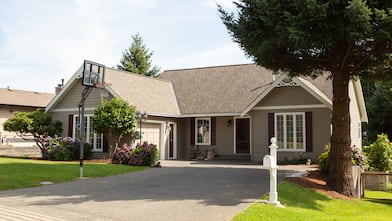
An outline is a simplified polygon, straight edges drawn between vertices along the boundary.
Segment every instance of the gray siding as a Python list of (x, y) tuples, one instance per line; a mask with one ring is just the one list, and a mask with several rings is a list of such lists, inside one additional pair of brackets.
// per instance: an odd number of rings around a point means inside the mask
[(291, 105), (304, 105), (317, 104), (321, 104), (321, 102), (315, 98), (301, 87), (297, 86), (293, 87), (282, 87), (274, 88), (263, 100), (259, 102), (256, 106), (270, 106)]
[[(82, 97), (82, 92), (84, 88), (81, 84), (79, 80), (68, 92), (63, 98), (57, 105), (54, 109), (75, 108), (77, 109)], [(86, 109), (91, 108), (95, 108), (99, 106), (101, 102), (100, 90), (94, 87), (85, 102), (85, 105)], [(85, 112), (88, 113), (88, 111)]]
[[(227, 126), (227, 122), (229, 119), (233, 122), (233, 117), (216, 117), (216, 145), (198, 145), (201, 154), (206, 155), (206, 151), (210, 151), (214, 150), (220, 157), (226, 157), (234, 155), (234, 123), (229, 127)], [(181, 119), (179, 125), (179, 130), (183, 131), (179, 134), (178, 138), (179, 150), (181, 150), (181, 159), (191, 159), (191, 151), (192, 147), (191, 142), (191, 118), (184, 118), (186, 119)]]
[(278, 162), (284, 161), (286, 159), (310, 159), (314, 162), (317, 162), (317, 158), (324, 149), (325, 145), (329, 143), (331, 134), (330, 123), (331, 111), (326, 108), (319, 108), (317, 109), (296, 109), (274, 110), (257, 110), (251, 111), (250, 115), (252, 116), (253, 124), (253, 148), (252, 161), (262, 162), (263, 156), (270, 153), (268, 147), (270, 138), (268, 136), (268, 113), (297, 112), (312, 112), (313, 120), (312, 124), (313, 132), (313, 152), (298, 152), (278, 151)]

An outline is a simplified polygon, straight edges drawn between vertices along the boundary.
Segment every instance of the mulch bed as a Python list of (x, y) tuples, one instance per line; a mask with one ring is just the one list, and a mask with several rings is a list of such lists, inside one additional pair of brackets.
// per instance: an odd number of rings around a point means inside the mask
[(315, 170), (313, 171), (308, 171), (308, 172), (307, 176), (299, 177), (290, 177), (286, 178), (286, 180), (304, 187), (312, 189), (321, 192), (325, 194), (329, 197), (335, 199), (341, 199), (345, 200), (352, 199), (331, 189), (326, 183), (326, 175), (322, 174), (319, 170)]

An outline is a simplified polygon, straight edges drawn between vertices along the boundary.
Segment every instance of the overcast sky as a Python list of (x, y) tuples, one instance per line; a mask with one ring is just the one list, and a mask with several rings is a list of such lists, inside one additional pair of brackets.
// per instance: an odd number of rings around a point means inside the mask
[(119, 63), (123, 51), (131, 45), (131, 36), (139, 32), (146, 45), (153, 53), (152, 62), (163, 70), (247, 63), (252, 63), (251, 59), (246, 58), (242, 50), (231, 39), (220, 19), (217, 12), (216, 2), (231, 10), (235, 10), (231, 0), (0, 0), (0, 88), (21, 89), (42, 92), (54, 92), (54, 87), (64, 78), (66, 82), (82, 64), (84, 59), (91, 60), (112, 67)]

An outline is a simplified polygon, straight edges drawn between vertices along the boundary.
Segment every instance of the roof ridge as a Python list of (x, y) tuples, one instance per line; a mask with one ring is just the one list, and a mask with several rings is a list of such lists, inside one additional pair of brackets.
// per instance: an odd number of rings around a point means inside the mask
[(188, 68), (172, 69), (164, 70), (163, 73), (167, 71), (180, 71), (189, 70), (206, 69), (214, 68), (227, 67), (240, 66), (251, 65), (255, 65), (255, 63), (246, 63), (242, 64), (238, 64), (224, 65), (217, 65), (213, 66), (199, 67)]
[(15, 89), (11, 88), (7, 87), (9, 88), (0, 88), (0, 90), (4, 90), (12, 92), (25, 92), (37, 94), (41, 94), (54, 95), (54, 93), (44, 92), (36, 91), (32, 91), (21, 89)]
[[(105, 67), (105, 68), (118, 72), (125, 74), (130, 74), (137, 77), (144, 78), (148, 79), (155, 80), (163, 82), (167, 82), (170, 83), (171, 81), (164, 79), (160, 79), (158, 75), (158, 77), (155, 77), (147, 76), (143, 74), (139, 74), (128, 71), (118, 69), (110, 67)], [(109, 81), (108, 83), (110, 83)]]

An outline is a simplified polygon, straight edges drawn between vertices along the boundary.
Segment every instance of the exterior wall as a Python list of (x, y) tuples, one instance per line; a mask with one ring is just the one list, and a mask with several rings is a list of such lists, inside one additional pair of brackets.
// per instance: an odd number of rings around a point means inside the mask
[[(81, 81), (79, 79), (70, 90), (65, 94), (64, 95), (60, 102), (59, 102), (55, 108), (58, 109), (65, 109), (74, 108), (78, 109), (78, 106), (81, 100), (81, 95), (83, 91), (84, 87), (84, 86), (81, 85)], [(95, 109), (101, 102), (100, 90), (95, 88), (94, 87), (85, 102), (85, 104), (86, 114), (90, 107)]]
[(262, 100), (256, 105), (256, 107), (261, 106), (271, 106), (292, 105), (302, 105), (321, 104), (321, 102), (315, 98), (301, 87), (297, 86), (292, 86), (294, 87), (281, 87), (275, 88)]
[(321, 152), (323, 151), (326, 144), (330, 143), (331, 129), (330, 123), (331, 111), (326, 108), (320, 108), (316, 109), (295, 109), (273, 110), (254, 110), (249, 113), (252, 117), (253, 124), (252, 130), (253, 134), (253, 148), (252, 161), (258, 162), (262, 162), (263, 156), (269, 154), (269, 150), (268, 146), (270, 145), (268, 134), (268, 113), (276, 113), (299, 112), (312, 112), (312, 120), (313, 136), (312, 140), (313, 146), (313, 152), (297, 151), (278, 151), (278, 162), (284, 161), (286, 159), (298, 159), (310, 159), (314, 162), (317, 162), (317, 159)]
[[(295, 86), (293, 87), (279, 87), (272, 90), (249, 114), (252, 120), (252, 138), (253, 148), (252, 161), (258, 162), (262, 162), (263, 156), (270, 153), (268, 147), (270, 144), (268, 134), (268, 113), (281, 113), (304, 112), (312, 112), (312, 135), (313, 152), (299, 151), (278, 151), (278, 162), (284, 161), (286, 159), (290, 160), (295, 159), (310, 159), (314, 162), (316, 162), (319, 155), (324, 149), (326, 144), (330, 143), (331, 129), (330, 119), (331, 117), (331, 111), (326, 107), (322, 109), (322, 103), (302, 88), (302, 87)], [(311, 107), (307, 108), (305, 105), (320, 105), (320, 107)]]
[[(73, 128), (73, 125), (70, 125), (69, 119), (69, 115), (79, 115), (78, 108), (81, 97), (82, 92), (84, 87), (78, 82), (68, 91), (57, 105), (50, 114), (51, 114), (53, 120), (58, 120), (62, 122), (63, 126), (63, 131), (61, 136), (70, 136), (69, 132), (69, 128)], [(157, 143), (160, 153), (159, 154), (159, 159), (167, 159), (168, 151), (168, 139), (166, 127), (167, 123), (171, 123), (175, 125), (175, 134), (178, 131), (177, 126), (177, 119), (173, 118), (166, 118), (162, 117), (148, 116), (148, 118), (144, 120), (141, 125), (142, 134), (147, 132), (153, 128), (159, 129), (159, 139), (159, 143)], [(101, 101), (100, 91), (97, 89), (93, 89), (88, 97), (85, 102), (85, 115), (89, 115), (93, 114), (94, 110), (100, 105)], [(125, 137), (120, 143), (119, 145), (130, 142), (130, 137)], [(135, 130), (138, 131), (140, 130), (140, 123), (138, 120), (137, 122)], [(113, 97), (111, 95), (105, 99), (110, 99)], [(140, 141), (136, 140), (133, 145)], [(179, 146), (176, 143), (175, 148)], [(144, 142), (143, 138), (141, 142)], [(155, 139), (156, 142), (158, 139)]]
[[(216, 145), (197, 145), (201, 154), (205, 156), (207, 151), (215, 151), (219, 158), (235, 158), (234, 153), (234, 117), (216, 117)], [(180, 144), (179, 149), (181, 149), (180, 153), (181, 159), (191, 159), (192, 146), (191, 143), (191, 118), (184, 118), (180, 120), (180, 130), (182, 131), (178, 137), (178, 144)], [(233, 121), (230, 127), (227, 126), (227, 121), (229, 120)], [(196, 147), (196, 145), (193, 146)]]
[(15, 132), (9, 132), (4, 130), (3, 123), (8, 119), (13, 117), (16, 111), (17, 112), (32, 112), (36, 110), (38, 108), (34, 107), (10, 106), (6, 105), (5, 105), (0, 105), (0, 145), (8, 145), (24, 147), (31, 147), (35, 145), (35, 143), (33, 139), (33, 137), (30, 137), (28, 141), (24, 140), (18, 136)]
[(350, 81), (349, 85), (350, 105), (350, 117), (351, 133), (350, 131), (351, 137), (351, 146), (356, 146), (360, 148), (362, 148), (362, 132), (360, 115), (358, 107), (358, 102), (355, 93), (353, 85), (354, 84)]
[[(146, 133), (145, 132), (146, 125), (157, 128), (158, 126), (159, 128), (159, 142), (157, 145), (159, 149), (159, 159), (169, 159), (169, 132), (168, 128), (169, 124), (173, 124), (174, 126), (174, 154), (173, 159), (178, 159), (179, 157), (179, 148), (180, 150), (178, 143), (178, 126), (177, 119), (175, 118), (149, 116), (146, 120), (142, 121), (141, 128), (142, 134)], [(138, 131), (140, 130), (140, 121), (137, 121), (137, 124), (135, 130)], [(135, 143), (139, 143), (139, 140), (136, 140)], [(142, 143), (144, 140), (142, 135), (142, 137)], [(146, 140), (146, 141), (151, 142), (153, 141)]]

